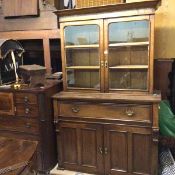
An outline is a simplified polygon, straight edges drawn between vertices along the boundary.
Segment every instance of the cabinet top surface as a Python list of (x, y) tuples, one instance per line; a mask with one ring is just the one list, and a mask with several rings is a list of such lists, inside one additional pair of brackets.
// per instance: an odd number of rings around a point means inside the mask
[(51, 88), (55, 86), (57, 86), (63, 82), (61, 81), (54, 81), (50, 80), (46, 82), (45, 85), (45, 86), (33, 88), (25, 87), (26, 88), (16, 89), (9, 87), (11, 86), (4, 87), (6, 86), (0, 86), (0, 92), (25, 92), (38, 93), (42, 92), (41, 93), (46, 91)]
[(56, 12), (54, 13), (60, 17), (64, 16), (79, 15), (83, 15), (91, 13), (101, 13), (110, 12), (119, 11), (140, 9), (151, 8), (156, 9), (158, 4), (161, 1), (159, 0), (153, 0), (149, 1), (137, 2), (128, 3), (124, 3), (113, 5), (100, 6), (96, 7), (84, 8), (70, 9), (54, 11)]
[(160, 102), (161, 98), (161, 97), (160, 93), (150, 94), (135, 94), (129, 93), (131, 94), (121, 93), (94, 93), (76, 92), (61, 92), (56, 94), (52, 97), (55, 99), (60, 100), (80, 101), (88, 101), (101, 102), (105, 101), (106, 102), (143, 102), (144, 103), (148, 102), (152, 102), (156, 103)]

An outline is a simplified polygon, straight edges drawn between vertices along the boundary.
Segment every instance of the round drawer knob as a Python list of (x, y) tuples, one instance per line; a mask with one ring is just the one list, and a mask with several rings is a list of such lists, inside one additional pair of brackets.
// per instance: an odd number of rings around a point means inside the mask
[(134, 109), (127, 109), (125, 113), (126, 113), (127, 116), (131, 117), (135, 114), (133, 110)]

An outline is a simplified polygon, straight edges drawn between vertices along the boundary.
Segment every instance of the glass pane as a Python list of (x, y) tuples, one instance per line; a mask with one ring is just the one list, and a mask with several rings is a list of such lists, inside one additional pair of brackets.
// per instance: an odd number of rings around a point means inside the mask
[(71, 26), (65, 27), (65, 45), (81, 45), (98, 44), (99, 42), (99, 26), (97, 25), (83, 25), (81, 26)]
[(110, 70), (109, 75), (109, 85), (110, 89), (137, 89), (146, 90), (147, 88), (147, 71), (141, 70), (143, 71), (121, 70)]
[(112, 67), (110, 66), (127, 65), (148, 65), (148, 46), (133, 46), (131, 47), (110, 47), (109, 50), (109, 66)]
[(86, 88), (91, 88), (100, 89), (99, 74), (99, 70), (88, 70), (90, 71), (84, 70), (67, 70), (67, 81), (68, 87)]
[(117, 22), (109, 24), (109, 44), (116, 43), (136, 42), (144, 42), (149, 40), (149, 22), (148, 20), (145, 20), (141, 21)]
[(78, 48), (76, 49), (67, 49), (66, 52), (66, 59), (67, 57), (66, 61), (67, 67), (72, 66), (99, 66), (99, 49), (95, 48)]

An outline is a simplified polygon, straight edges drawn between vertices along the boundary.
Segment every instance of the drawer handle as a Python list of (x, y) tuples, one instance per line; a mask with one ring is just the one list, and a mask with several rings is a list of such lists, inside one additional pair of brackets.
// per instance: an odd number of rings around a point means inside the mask
[(72, 107), (72, 112), (77, 113), (81, 110), (77, 107)]
[(127, 116), (131, 117), (135, 114), (133, 110), (131, 109), (127, 109), (126, 112)]
[(26, 128), (31, 128), (31, 124), (30, 123), (26, 123)]

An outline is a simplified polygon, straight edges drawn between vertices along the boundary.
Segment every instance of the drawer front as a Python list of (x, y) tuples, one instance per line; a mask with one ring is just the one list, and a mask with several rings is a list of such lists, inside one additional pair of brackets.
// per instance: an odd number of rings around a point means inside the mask
[(79, 117), (103, 119), (120, 120), (136, 121), (151, 122), (152, 111), (151, 106), (152, 105), (138, 105), (132, 104), (126, 105), (122, 105), (110, 103), (104, 104), (95, 104), (67, 103), (62, 103), (58, 106), (60, 109), (60, 115), (64, 117)]
[(13, 93), (0, 92), (0, 115), (5, 115), (3, 114), (10, 115), (14, 115), (14, 102)]
[(19, 116), (35, 117), (37, 117), (39, 113), (38, 111), (38, 107), (35, 105), (30, 105), (16, 104), (16, 115)]
[(39, 126), (36, 120), (32, 119), (19, 118), (11, 117), (3, 116), (5, 117), (0, 117), (0, 130), (6, 130), (11, 131), (24, 132), (30, 134), (35, 134), (35, 135), (39, 133)]
[(37, 96), (35, 94), (25, 93), (16, 93), (15, 96), (16, 103), (31, 104), (37, 104)]

